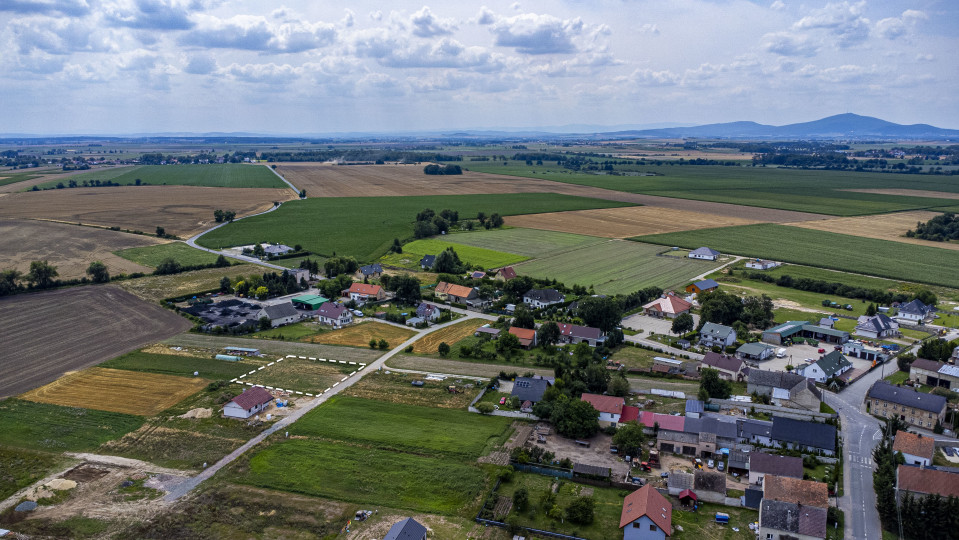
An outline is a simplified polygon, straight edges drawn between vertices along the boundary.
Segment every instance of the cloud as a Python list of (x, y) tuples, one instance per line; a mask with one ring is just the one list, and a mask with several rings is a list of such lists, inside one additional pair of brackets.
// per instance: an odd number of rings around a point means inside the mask
[[(533, 55), (546, 54), (568, 54), (577, 52), (578, 48), (573, 42), (573, 38), (583, 33), (585, 26), (580, 18), (562, 20), (553, 16), (528, 13), (510, 17), (496, 17), (487, 11), (480, 14), (480, 24), (489, 24), (495, 45), (514, 48), (520, 53)], [(495, 22), (489, 23), (491, 15), (495, 18)]]
[(133, 2), (125, 1), (118, 5), (108, 7), (104, 14), (104, 18), (107, 23), (112, 25), (140, 29), (163, 30), (186, 30), (192, 28), (195, 24), (190, 20), (187, 6), (182, 5), (178, 0), (134, 0)]
[(838, 44), (842, 49), (862, 42), (868, 37), (870, 24), (869, 20), (862, 16), (865, 8), (865, 0), (851, 4), (847, 1), (840, 3), (830, 3), (820, 9), (812, 10), (810, 14), (802, 18), (793, 25), (794, 30), (824, 30), (838, 38)]
[(80, 17), (89, 14), (91, 10), (90, 6), (86, 0), (3, 0), (0, 4), (0, 12), (11, 12), (23, 14), (33, 14), (52, 15), (57, 14), (75, 17)]
[(872, 74), (873, 70), (856, 65), (843, 65), (837, 67), (827, 68), (819, 71), (818, 76), (821, 80), (831, 83), (847, 83), (860, 82)]
[(412, 31), (414, 35), (425, 38), (450, 34), (457, 28), (452, 19), (440, 19), (435, 17), (426, 5), (410, 17), (410, 22), (412, 26)]
[(915, 25), (919, 20), (929, 18), (924, 12), (914, 10), (905, 10), (900, 18), (886, 18), (881, 20), (876, 23), (876, 30), (879, 35), (887, 39), (894, 40), (907, 34)]
[(279, 53), (296, 53), (320, 48), (330, 44), (335, 40), (337, 33), (333, 25), (321, 22), (314, 23), (298, 22), (275, 24), (260, 16), (237, 15), (229, 19), (220, 19), (208, 16), (200, 18), (197, 27), (183, 35), (180, 40), (180, 44), (208, 48), (224, 48)]
[(274, 63), (260, 64), (242, 64), (234, 63), (221, 70), (221, 73), (239, 81), (250, 83), (278, 85), (284, 85), (299, 77), (302, 72), (302, 68), (298, 68), (288, 64), (278, 65)]
[(628, 77), (620, 80), (634, 85), (655, 87), (660, 86), (673, 86), (678, 84), (682, 78), (678, 75), (668, 70), (656, 71), (649, 69), (637, 69)]
[(645, 23), (635, 30), (639, 33), (649, 34), (654, 35), (660, 35), (660, 30), (656, 24)]
[(384, 29), (376, 29), (358, 35), (352, 46), (356, 56), (374, 58), (383, 66), (395, 68), (456, 68), (480, 71), (493, 71), (504, 67), (504, 60), (502, 56), (493, 53), (485, 48), (476, 46), (468, 47), (457, 41), (450, 38), (443, 38), (433, 43), (411, 45), (405, 37), (392, 34)]
[(203, 75), (215, 72), (218, 68), (216, 59), (211, 55), (199, 54), (191, 57), (188, 63), (183, 69), (184, 72), (191, 74)]
[(780, 0), (776, 0), (770, 5), (770, 9), (777, 11), (781, 11), (782, 10), (786, 7), (785, 3)]
[(96, 29), (85, 23), (68, 19), (40, 20), (20, 20), (13, 23), (12, 28), (19, 51), (24, 55), (37, 50), (52, 54), (66, 55), (76, 52), (106, 52), (116, 50), (117, 44), (113, 41), (112, 34), (108, 31)]
[(795, 34), (790, 32), (778, 32), (764, 35), (761, 42), (761, 46), (763, 50), (783, 56), (801, 56), (806, 57), (813, 56), (819, 47), (804, 36)]

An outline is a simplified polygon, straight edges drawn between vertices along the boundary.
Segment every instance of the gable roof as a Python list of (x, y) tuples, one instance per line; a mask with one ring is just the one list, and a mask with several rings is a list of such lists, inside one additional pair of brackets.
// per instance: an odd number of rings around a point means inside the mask
[(931, 360), (920, 358), (915, 359), (910, 366), (910, 370), (913, 368), (925, 370), (934, 372), (938, 372), (942, 367), (946, 365), (945, 363), (942, 363)]
[(690, 252), (690, 255), (700, 255), (717, 256), (717, 257), (721, 255), (721, 253), (717, 251), (707, 247), (700, 247)]
[(952, 496), (959, 497), (959, 474), (950, 471), (904, 465), (899, 465), (897, 472), (897, 487), (901, 490), (925, 494), (938, 494), (945, 497)]
[(881, 332), (892, 329), (899, 328), (898, 324), (885, 314), (880, 313), (870, 317), (863, 315), (858, 318), (857, 323), (856, 330), (860, 330), (860, 329), (868, 331)]
[(925, 304), (917, 299), (915, 299), (910, 302), (899, 307), (899, 313), (905, 313), (924, 316), (932, 310), (933, 308)]
[(905, 431), (898, 431), (895, 436), (893, 450), (905, 454), (926, 458), (932, 461), (935, 451), (935, 443), (933, 438), (929, 437), (924, 437), (920, 434), (916, 434)]
[(585, 393), (581, 395), (581, 400), (589, 403), (598, 411), (613, 414), (621, 414), (625, 403), (624, 398), (620, 397), (600, 395), (596, 394)]
[(926, 394), (908, 388), (895, 386), (881, 379), (875, 382), (868, 392), (867, 396), (872, 398), (886, 401), (897, 404), (902, 405), (937, 414), (942, 411), (945, 406), (947, 401), (945, 397), (932, 394)]
[(558, 291), (554, 289), (532, 289), (523, 295), (524, 300), (528, 298), (531, 300), (547, 303), (556, 303), (565, 301), (565, 297)]
[(347, 309), (346, 306), (332, 302), (325, 302), (316, 310), (317, 314), (324, 317), (337, 319), (340, 318)]
[(434, 266), (436, 257), (435, 255), (424, 255), (422, 259), (419, 262), (420, 266), (431, 269)]
[(769, 386), (779, 388), (789, 389), (806, 380), (803, 376), (791, 373), (758, 369), (750, 369), (747, 383), (762, 386)]
[(826, 354), (815, 363), (824, 373), (827, 378), (831, 377), (840, 370), (847, 367), (851, 367), (852, 365), (839, 351), (833, 350)]
[(808, 506), (828, 508), (828, 488), (826, 483), (789, 477), (767, 474), (763, 480), (764, 499), (788, 502)]
[(803, 478), (803, 466), (801, 458), (787, 456), (783, 456), (758, 452), (751, 452), (749, 455), (749, 468), (750, 472), (775, 475), (780, 477)]
[(760, 521), (761, 527), (797, 534), (819, 538), (825, 538), (827, 527), (827, 512), (826, 508), (810, 507), (782, 501), (769, 500), (764, 498), (760, 507)]
[(739, 432), (739, 436), (743, 438), (750, 439), (754, 436), (767, 437), (771, 437), (772, 421), (748, 419), (743, 419), (737, 420), (737, 425)]
[[(715, 280), (711, 279), (702, 280), (692, 283), (701, 290), (706, 290), (719, 287), (719, 284)], [(715, 253), (718, 255), (718, 252)]]
[(703, 401), (692, 399), (687, 399), (685, 405), (685, 411), (687, 415), (691, 413), (704, 413), (704, 405)]
[(536, 331), (532, 329), (528, 329), (517, 327), (510, 327), (509, 332), (521, 340), (528, 340), (531, 342), (535, 339)]
[(280, 304), (268, 305), (263, 308), (266, 315), (268, 317), (272, 320), (289, 317), (298, 317), (301, 313), (295, 309), (291, 302), (287, 302)]
[(644, 310), (654, 307), (663, 313), (671, 313), (675, 314), (687, 311), (693, 306), (690, 303), (671, 292), (663, 295), (661, 298), (656, 299), (642, 306)]
[(732, 333), (734, 332), (734, 329), (728, 326), (718, 324), (710, 322), (705, 323), (700, 331), (700, 335), (707, 334), (714, 338), (725, 339)]
[(379, 285), (375, 285), (360, 283), (353, 283), (348, 290), (350, 294), (358, 294), (370, 296), (375, 296), (381, 291), (381, 287)]
[(254, 386), (244, 390), (244, 392), (229, 401), (234, 403), (243, 409), (248, 410), (262, 404), (270, 402), (275, 398), (264, 388), (259, 386)]
[(452, 284), (446, 282), (440, 281), (442, 282), (438, 282), (435, 288), (435, 293), (439, 293), (443, 294), (447, 293)]
[(638, 421), (640, 416), (640, 410), (638, 407), (630, 406), (623, 406), (620, 418), (620, 422), (623, 423), (633, 421)]
[(412, 518), (407, 518), (394, 524), (386, 535), (383, 540), (421, 540), (427, 533), (427, 529)]
[(773, 420), (771, 435), (773, 439), (831, 451), (835, 450), (836, 427), (829, 424), (796, 420), (790, 418), (775, 416)]
[(737, 349), (737, 353), (748, 355), (757, 356), (761, 355), (766, 350), (775, 348), (763, 342), (753, 342), (751, 343), (745, 343)]
[(672, 505), (664, 496), (647, 484), (624, 498), (623, 506), (619, 528), (623, 528), (637, 519), (647, 516), (661, 529), (666, 532), (667, 536), (672, 536), (671, 518), (672, 514)]
[(726, 476), (724, 473), (705, 470), (701, 469), (694, 470), (694, 489), (704, 491), (716, 492), (725, 494), (726, 488)]
[(706, 353), (702, 361), (702, 364), (713, 368), (720, 369), (737, 373), (742, 369), (744, 363), (743, 360), (738, 358), (724, 355), (710, 351)]
[(421, 302), (417, 307), (416, 312), (417, 316), (423, 317), (428, 316), (434, 313), (434, 311), (442, 311), (439, 307), (429, 303), (425, 302)]
[(754, 487), (748, 487), (744, 493), (744, 506), (750, 508), (759, 509), (762, 499), (762, 490)]
[(641, 411), (639, 417), (640, 423), (649, 428), (654, 428), (658, 423), (660, 430), (683, 432), (685, 427), (685, 423), (688, 418), (683, 416), (676, 416), (660, 413), (655, 413), (648, 411)]
[(511, 266), (507, 266), (500, 269), (498, 273), (506, 280), (513, 279), (517, 276), (515, 269)]
[(561, 335), (586, 339), (596, 340), (602, 338), (602, 331), (597, 328), (576, 325), (564, 323), (558, 323), (558, 325)]
[(475, 291), (473, 288), (454, 284), (449, 284), (446, 291), (448, 295), (454, 296), (462, 298), (468, 298), (472, 295), (475, 295)]
[(363, 275), (368, 276), (378, 273), (382, 273), (384, 271), (379, 263), (375, 263), (373, 264), (360, 267), (360, 271)]
[(517, 397), (522, 401), (526, 401), (537, 402), (542, 401), (543, 395), (550, 384), (544, 379), (536, 379), (528, 377), (517, 377), (513, 384), (511, 395)]

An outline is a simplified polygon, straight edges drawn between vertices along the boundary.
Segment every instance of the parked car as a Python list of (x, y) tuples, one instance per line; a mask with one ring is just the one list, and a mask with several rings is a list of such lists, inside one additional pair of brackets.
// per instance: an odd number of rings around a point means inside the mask
[(713, 459), (709, 459), (707, 462), (707, 466), (711, 469), (715, 467), (715, 463)]
[(725, 465), (723, 461), (720, 461), (717, 466), (717, 470), (721, 472), (725, 471)]
[(817, 352), (821, 354), (823, 354), (827, 351), (823, 348), (819, 348)]
[(505, 396), (501, 398), (499, 402), (500, 405), (504, 405), (506, 401), (506, 397)]

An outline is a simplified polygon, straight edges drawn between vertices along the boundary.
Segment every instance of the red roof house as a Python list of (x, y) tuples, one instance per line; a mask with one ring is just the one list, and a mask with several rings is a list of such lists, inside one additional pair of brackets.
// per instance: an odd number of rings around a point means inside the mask
[(265, 388), (258, 386), (254, 386), (247, 389), (242, 393), (232, 399), (224, 405), (223, 410), (224, 416), (228, 417), (245, 419), (264, 410), (274, 398)]
[[(656, 531), (653, 527), (665, 533), (667, 537), (672, 535), (671, 519), (672, 513), (672, 507), (670, 503), (664, 496), (647, 484), (638, 490), (628, 495), (624, 499), (623, 508), (621, 516), (620, 528), (629, 527), (646, 531)], [(637, 537), (641, 538), (644, 536), (630, 534), (630, 531), (625, 531), (623, 535), (627, 538)]]
[(385, 300), (386, 296), (385, 292), (381, 286), (361, 283), (353, 283), (347, 291), (347, 296), (356, 301), (381, 300)]
[(692, 308), (691, 304), (671, 291), (669, 291), (660, 298), (654, 300), (648, 303), (643, 306), (644, 313), (649, 316), (664, 318), (674, 318), (683, 313), (687, 313)]

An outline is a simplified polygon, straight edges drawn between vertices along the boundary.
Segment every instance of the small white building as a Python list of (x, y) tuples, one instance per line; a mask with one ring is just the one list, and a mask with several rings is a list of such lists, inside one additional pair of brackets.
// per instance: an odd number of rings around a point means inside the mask
[(705, 323), (700, 331), (700, 346), (707, 347), (718, 346), (724, 349), (736, 343), (737, 337), (736, 331), (731, 327), (709, 322)]
[(798, 371), (800, 375), (819, 383), (825, 383), (829, 378), (837, 377), (853, 368), (852, 364), (838, 351), (831, 351), (812, 364), (802, 367)]
[(745, 263), (745, 267), (749, 269), (762, 270), (766, 270), (780, 266), (782, 263), (774, 261), (759, 259), (755, 259), (749, 261)]
[(232, 399), (223, 406), (223, 414), (225, 417), (245, 419), (250, 417), (266, 409), (273, 400), (273, 396), (263, 387), (255, 386), (247, 389), (242, 393)]
[(933, 438), (924, 436), (902, 430), (896, 433), (892, 451), (903, 453), (906, 465), (914, 465), (927, 467), (932, 465), (933, 458), (935, 453), (935, 442)]
[(701, 247), (696, 249), (689, 252), (688, 258), (714, 261), (718, 260), (722, 253), (707, 247)]

